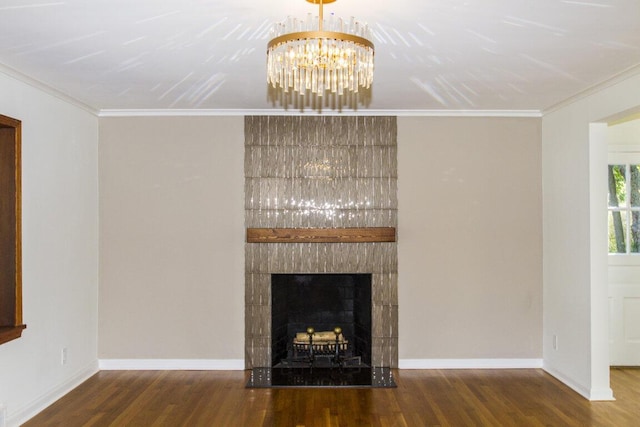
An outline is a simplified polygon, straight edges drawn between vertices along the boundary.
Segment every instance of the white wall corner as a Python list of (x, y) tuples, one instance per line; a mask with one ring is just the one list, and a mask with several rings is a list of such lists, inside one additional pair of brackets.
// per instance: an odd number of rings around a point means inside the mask
[(542, 359), (399, 359), (399, 369), (538, 369), (543, 367), (543, 363)]
[(6, 422), (6, 427), (18, 427), (35, 416), (47, 407), (70, 392), (96, 373), (98, 372), (98, 362), (94, 361), (84, 368), (80, 370), (66, 381), (52, 388), (23, 407), (18, 409), (14, 412), (9, 412)]
[(615, 400), (612, 389), (610, 388), (589, 388), (581, 385), (569, 378), (565, 376), (558, 371), (546, 365), (543, 368), (546, 372), (585, 398), (591, 401), (610, 401)]
[(591, 388), (588, 399), (591, 401), (614, 401), (616, 400), (613, 394), (613, 390), (610, 388), (604, 388), (600, 389), (596, 388)]
[(245, 369), (244, 359), (99, 359), (99, 370), (218, 370), (222, 371), (241, 370)]

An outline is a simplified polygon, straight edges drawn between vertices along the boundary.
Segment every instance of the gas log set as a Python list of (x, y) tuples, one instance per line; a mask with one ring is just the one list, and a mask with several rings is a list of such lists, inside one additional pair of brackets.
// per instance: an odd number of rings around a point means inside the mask
[(338, 326), (331, 331), (322, 331), (316, 332), (313, 327), (308, 327), (305, 332), (298, 332), (293, 339), (292, 346), (291, 357), (281, 361), (282, 367), (294, 365), (332, 367), (357, 366), (361, 365), (361, 358), (358, 356), (353, 356), (349, 341), (343, 337), (342, 328)]

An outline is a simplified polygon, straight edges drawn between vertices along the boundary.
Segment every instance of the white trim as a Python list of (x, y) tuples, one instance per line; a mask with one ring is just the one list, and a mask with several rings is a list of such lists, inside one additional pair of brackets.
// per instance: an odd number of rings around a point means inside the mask
[(611, 388), (595, 389), (592, 388), (590, 391), (589, 398), (590, 401), (614, 401), (616, 400), (614, 396)]
[(542, 114), (543, 116), (563, 108), (576, 102), (623, 81), (640, 74), (640, 64), (636, 64), (611, 77), (593, 85), (560, 102), (542, 110)]
[(98, 372), (98, 363), (95, 361), (88, 366), (81, 370), (66, 381), (60, 384), (13, 413), (10, 413), (7, 419), (7, 427), (19, 426), (35, 416), (51, 404), (70, 392), (96, 373)]
[(100, 370), (221, 370), (225, 371), (232, 370), (245, 370), (244, 359), (222, 359), (218, 360), (214, 359), (101, 359), (98, 361)]
[(536, 369), (544, 367), (542, 359), (399, 359), (399, 369)]
[[(640, 154), (640, 144), (634, 144), (607, 144), (609, 156), (610, 159), (612, 154), (622, 154), (626, 156), (632, 154)], [(608, 161), (611, 162), (611, 160)]]
[[(156, 117), (179, 116), (283, 116), (318, 115), (316, 111), (283, 110), (273, 109), (237, 110), (195, 109), (103, 109), (98, 113), (98, 117)], [(320, 115), (345, 116), (394, 116), (427, 117), (531, 117), (538, 118), (543, 116), (539, 110), (372, 110), (364, 109), (338, 112), (334, 111), (323, 111)]]
[(72, 97), (67, 95), (60, 91), (45, 83), (28, 76), (20, 72), (1, 63), (0, 64), (0, 72), (23, 83), (33, 87), (47, 94), (77, 107), (93, 115), (99, 116), (99, 110)]
[(601, 389), (588, 389), (578, 384), (572, 380), (546, 365), (542, 369), (546, 372), (582, 396), (591, 401), (614, 401), (615, 399), (611, 388)]
[(615, 267), (626, 266), (635, 267), (640, 266), (640, 254), (635, 253), (631, 254), (625, 254), (610, 253), (608, 256), (608, 265), (611, 266), (617, 266)]

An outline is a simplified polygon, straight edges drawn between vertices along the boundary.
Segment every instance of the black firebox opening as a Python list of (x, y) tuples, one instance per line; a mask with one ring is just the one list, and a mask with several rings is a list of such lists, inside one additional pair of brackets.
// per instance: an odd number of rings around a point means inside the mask
[(292, 346), (293, 339), (297, 332), (304, 332), (308, 327), (312, 327), (317, 331), (331, 331), (338, 326), (342, 328), (344, 337), (350, 344), (352, 355), (360, 358), (363, 365), (371, 365), (371, 274), (272, 274), (272, 366), (276, 367), (283, 361), (293, 359)]

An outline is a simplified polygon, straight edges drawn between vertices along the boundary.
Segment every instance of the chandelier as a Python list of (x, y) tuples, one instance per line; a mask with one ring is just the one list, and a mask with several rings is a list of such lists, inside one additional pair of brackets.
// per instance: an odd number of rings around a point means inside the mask
[(353, 18), (347, 21), (334, 17), (332, 13), (326, 23), (323, 16), (323, 5), (337, 0), (305, 0), (319, 6), (319, 14), (316, 21), (310, 12), (304, 21), (289, 17), (286, 21), (274, 25), (272, 32), (273, 37), (269, 42), (267, 48), (267, 81), (275, 88), (280, 87), (287, 93), (290, 89), (301, 95), (308, 92), (321, 97), (326, 92), (341, 95), (345, 92), (358, 93), (359, 88), (369, 88), (373, 80), (374, 58), (374, 46), (371, 40), (371, 31), (368, 26), (357, 21)]

